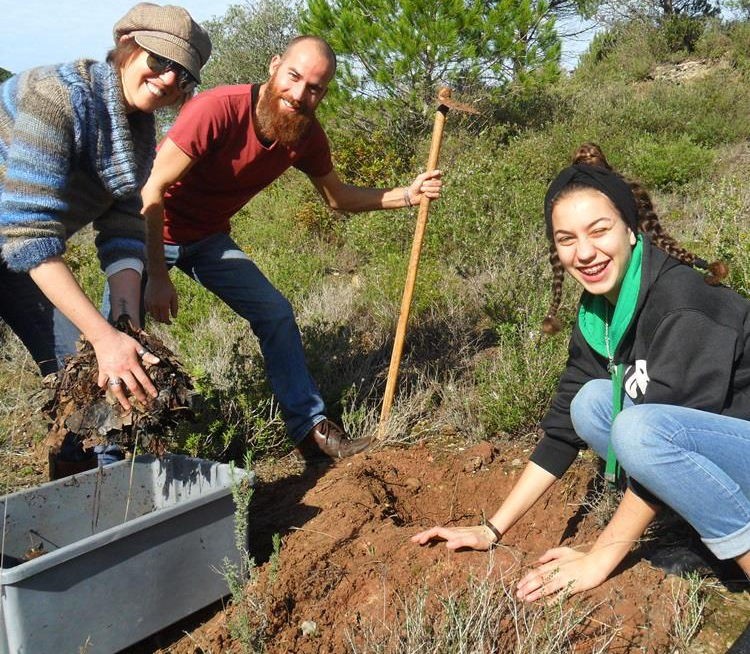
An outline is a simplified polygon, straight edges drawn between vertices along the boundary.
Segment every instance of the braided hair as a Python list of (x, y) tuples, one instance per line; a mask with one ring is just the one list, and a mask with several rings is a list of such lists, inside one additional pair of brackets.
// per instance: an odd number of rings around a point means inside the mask
[[(654, 208), (652, 200), (647, 190), (637, 182), (624, 179), (630, 188), (636, 203), (638, 231), (648, 234), (654, 245), (680, 262), (706, 271), (705, 282), (711, 285), (717, 285), (728, 275), (728, 268), (724, 262), (716, 261), (710, 264), (679, 245), (675, 239), (667, 233), (661, 224)], [(549, 258), (553, 273), (552, 288), (552, 300), (547, 314), (543, 322), (543, 331), (548, 334), (557, 333), (560, 329), (557, 313), (561, 304), (565, 269), (559, 259), (554, 243), (550, 243)], [(608, 170), (621, 177), (609, 164), (600, 147), (593, 143), (583, 143), (575, 152), (572, 163), (599, 167)], [(564, 188), (553, 200), (553, 204), (576, 191), (592, 188), (577, 182), (573, 182)]]

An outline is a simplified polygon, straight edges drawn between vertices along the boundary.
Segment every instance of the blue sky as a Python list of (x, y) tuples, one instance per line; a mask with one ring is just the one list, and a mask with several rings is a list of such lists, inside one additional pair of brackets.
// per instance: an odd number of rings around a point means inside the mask
[[(35, 66), (63, 62), (85, 57), (102, 60), (113, 44), (112, 27), (138, 0), (3, 0), (0, 15), (0, 66), (12, 72), (18, 72)], [(243, 4), (243, 0), (157, 0), (157, 4), (177, 4), (185, 7), (198, 22), (224, 14), (230, 4)]]
[[(3, 0), (0, 15), (0, 66), (15, 73), (36, 66), (63, 62), (85, 57), (101, 60), (112, 46), (112, 27), (138, 0)], [(221, 16), (231, 4), (245, 4), (246, 0), (156, 0), (160, 4), (178, 4), (185, 7), (198, 22), (217, 16)], [(563, 48), (563, 65), (568, 68), (572, 67), (592, 36), (591, 31), (574, 39), (568, 39)]]

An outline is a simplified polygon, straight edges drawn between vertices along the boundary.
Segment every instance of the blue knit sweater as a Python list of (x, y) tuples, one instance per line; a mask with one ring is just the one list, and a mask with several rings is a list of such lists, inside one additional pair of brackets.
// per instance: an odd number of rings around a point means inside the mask
[(119, 74), (110, 64), (81, 60), (68, 64), (32, 69), (14, 76), (0, 86), (0, 253), (10, 270), (27, 271), (49, 258), (64, 253), (66, 239), (91, 222), (97, 232), (96, 243), (102, 269), (123, 258), (144, 259), (144, 224), (140, 214), (141, 207), (140, 190), (148, 177), (155, 153), (155, 132), (153, 115), (137, 112), (127, 114)]

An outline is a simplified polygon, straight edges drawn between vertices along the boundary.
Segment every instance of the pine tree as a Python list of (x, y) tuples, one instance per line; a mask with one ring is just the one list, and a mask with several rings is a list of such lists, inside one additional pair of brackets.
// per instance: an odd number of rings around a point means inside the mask
[(369, 0), (307, 0), (307, 10), (301, 18), (301, 30), (327, 39), (340, 58), (340, 67), (336, 82), (341, 93), (350, 98), (376, 98), (413, 126), (426, 126), (439, 84), (450, 84), (454, 89), (500, 93), (510, 82), (525, 85), (554, 80), (559, 74), (560, 43), (555, 31), (555, 16), (547, 1), (522, 0)]

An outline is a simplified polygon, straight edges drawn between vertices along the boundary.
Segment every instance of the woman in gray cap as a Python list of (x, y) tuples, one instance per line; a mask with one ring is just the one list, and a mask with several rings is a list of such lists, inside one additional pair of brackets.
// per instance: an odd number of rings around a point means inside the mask
[(44, 375), (56, 371), (69, 350), (71, 329), (82, 333), (95, 349), (98, 365), (98, 384), (108, 385), (124, 408), (129, 409), (128, 393), (143, 401), (157, 393), (141, 363), (158, 361), (134, 340), (111, 326), (85, 295), (62, 258), (67, 238), (86, 225), (93, 222), (100, 264), (108, 279), (113, 317), (126, 313), (137, 321), (144, 256), (144, 230), (139, 192), (151, 169), (156, 144), (153, 111), (185, 101), (192, 94), (211, 51), (210, 38), (182, 7), (139, 3), (114, 25), (115, 46), (104, 63), (87, 60), (32, 69), (15, 75), (0, 85), (0, 316), (22, 340)]

